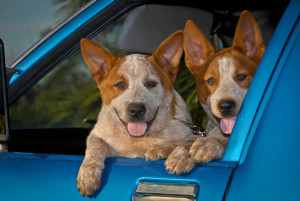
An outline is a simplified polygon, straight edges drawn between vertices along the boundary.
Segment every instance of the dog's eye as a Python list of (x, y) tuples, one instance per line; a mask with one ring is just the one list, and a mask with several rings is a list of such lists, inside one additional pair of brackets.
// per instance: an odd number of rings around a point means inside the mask
[(238, 74), (237, 76), (237, 80), (241, 81), (246, 79), (247, 75), (245, 74)]
[(125, 88), (125, 83), (123, 81), (119, 81), (121, 82), (118, 82), (115, 86), (117, 89), (122, 90)]
[(147, 81), (146, 85), (147, 85), (148, 88), (153, 88), (158, 84), (154, 81)]
[(208, 79), (207, 82), (209, 85), (213, 85), (215, 81), (216, 80), (212, 77)]

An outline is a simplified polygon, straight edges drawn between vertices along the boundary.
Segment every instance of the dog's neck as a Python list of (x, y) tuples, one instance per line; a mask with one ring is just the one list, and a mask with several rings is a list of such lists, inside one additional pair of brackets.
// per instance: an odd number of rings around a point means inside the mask
[(219, 123), (216, 118), (214, 114), (212, 112), (210, 108), (210, 102), (208, 97), (207, 102), (207, 104), (204, 104), (200, 102), (201, 105), (204, 110), (208, 116), (210, 120), (214, 127), (217, 126), (219, 127)]

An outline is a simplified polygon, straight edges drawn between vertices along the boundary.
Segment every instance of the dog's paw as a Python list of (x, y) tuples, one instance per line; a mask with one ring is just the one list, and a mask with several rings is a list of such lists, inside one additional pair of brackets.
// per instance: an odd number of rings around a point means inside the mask
[(171, 154), (170, 154), (165, 162), (165, 167), (168, 173), (172, 174), (176, 174), (176, 175), (189, 172), (192, 170), (195, 165), (194, 159), (193, 158), (189, 156), (189, 151), (183, 146), (177, 146)]
[(224, 153), (225, 149), (226, 146), (221, 142), (217, 139), (212, 137), (203, 137), (205, 138), (200, 137), (193, 143), (190, 149), (190, 156), (194, 158), (195, 162), (200, 163), (205, 163), (215, 160), (221, 159)]
[(93, 164), (86, 164), (88, 165), (82, 164), (79, 171), (77, 179), (77, 187), (83, 197), (86, 196), (90, 196), (92, 195), (99, 189), (101, 182), (102, 169), (98, 166)]
[(154, 161), (162, 159), (166, 159), (172, 151), (174, 147), (169, 145), (155, 145), (147, 150), (144, 156), (145, 156), (145, 159), (150, 161)]

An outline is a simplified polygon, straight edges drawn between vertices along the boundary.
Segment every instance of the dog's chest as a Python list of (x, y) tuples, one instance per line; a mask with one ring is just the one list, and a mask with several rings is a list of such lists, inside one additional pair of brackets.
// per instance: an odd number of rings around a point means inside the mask
[(161, 139), (155, 139), (151, 137), (135, 138), (129, 137), (127, 133), (120, 133), (120, 136), (117, 138), (112, 138), (106, 139), (104, 140), (108, 143), (111, 150), (112, 156), (118, 157), (135, 158), (143, 158), (147, 150), (154, 145), (162, 143), (164, 141)]

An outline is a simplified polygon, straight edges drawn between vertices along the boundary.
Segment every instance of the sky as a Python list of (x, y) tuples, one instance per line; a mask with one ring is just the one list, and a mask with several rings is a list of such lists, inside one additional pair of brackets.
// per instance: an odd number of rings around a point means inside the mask
[(41, 33), (48, 28), (53, 28), (62, 18), (61, 14), (55, 13), (59, 6), (55, 6), (52, 4), (52, 0), (0, 0), (0, 37), (4, 43), (6, 56), (6, 65), (8, 66), (23, 53), (41, 38)]

